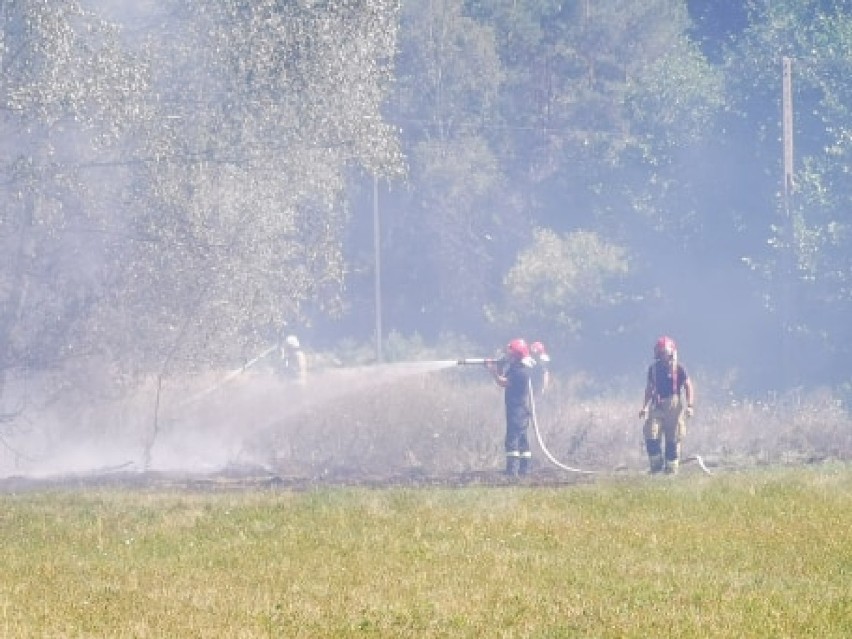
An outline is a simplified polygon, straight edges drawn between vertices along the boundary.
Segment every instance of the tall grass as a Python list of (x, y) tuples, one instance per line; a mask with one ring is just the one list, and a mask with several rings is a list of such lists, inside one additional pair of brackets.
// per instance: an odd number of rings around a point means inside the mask
[(88, 491), (61, 490), (0, 495), (0, 545), (4, 565), (0, 577), (0, 637), (621, 637), (811, 637), (824, 639), (852, 637), (852, 468), (835, 462), (802, 469), (778, 468), (725, 473), (710, 477), (690, 473), (674, 478), (636, 476), (568, 487), (490, 486), (410, 489), (323, 488), (310, 491), (197, 492), (105, 490)]
[[(216, 379), (187, 380), (187, 386), (169, 386), (156, 403), (156, 384), (104, 402), (72, 400), (52, 403), (41, 412), (29, 410), (26, 421), (5, 427), (0, 440), (0, 476), (83, 472), (119, 466), (141, 469), (150, 445), (150, 469), (204, 472), (250, 466), (280, 475), (312, 478), (353, 474), (381, 476), (404, 474), (446, 475), (454, 473), (497, 470), (502, 466), (505, 425), (502, 392), (483, 368), (450, 366), (430, 372), (426, 361), (422, 370), (388, 365), (312, 372), (307, 387), (293, 387), (267, 370), (251, 370), (217, 387)], [(683, 454), (700, 454), (717, 467), (739, 468), (757, 465), (852, 459), (852, 415), (829, 391), (796, 392), (759, 398), (736, 397), (701, 380), (695, 417), (689, 421)], [(604, 389), (594, 380), (579, 376), (557, 378), (551, 393), (537, 401), (538, 424), (546, 447), (562, 464), (603, 472), (646, 469), (647, 463), (638, 415), (643, 393), (642, 380), (611, 380)], [(537, 466), (546, 466), (545, 455), (534, 445)]]

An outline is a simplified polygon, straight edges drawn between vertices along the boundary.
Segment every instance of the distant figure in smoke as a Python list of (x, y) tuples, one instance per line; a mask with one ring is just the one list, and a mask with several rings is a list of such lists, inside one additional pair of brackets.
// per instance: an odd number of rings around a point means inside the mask
[(529, 348), (525, 340), (519, 338), (511, 340), (506, 348), (505, 365), (499, 362), (489, 363), (489, 369), (498, 385), (504, 388), (504, 396), (506, 416), (506, 431), (505, 440), (506, 462), (505, 474), (511, 477), (526, 474), (530, 471), (532, 457), (527, 432), (531, 415), (531, 378), (534, 362), (530, 356)]
[(541, 341), (535, 341), (530, 346), (530, 355), (535, 363), (532, 377), (533, 389), (536, 396), (541, 397), (548, 391), (551, 382), (550, 363), (551, 359), (544, 345)]
[(684, 367), (678, 363), (676, 343), (670, 337), (664, 336), (658, 339), (654, 346), (654, 362), (648, 367), (643, 407), (640, 413), (640, 418), (645, 420), (643, 430), (651, 473), (666, 472), (674, 475), (678, 471), (682, 441), (686, 430), (686, 418), (692, 416), (695, 396), (693, 385)]
[(298, 337), (291, 334), (285, 338), (281, 353), (283, 369), (285, 376), (301, 385), (305, 384), (307, 380), (307, 358), (305, 353), (302, 349)]

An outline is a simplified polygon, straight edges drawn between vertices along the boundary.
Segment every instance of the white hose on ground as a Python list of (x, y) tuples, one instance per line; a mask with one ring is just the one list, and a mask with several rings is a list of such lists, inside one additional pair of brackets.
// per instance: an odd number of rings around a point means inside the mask
[(541, 434), (536, 415), (534, 396), (532, 385), (530, 384), (529, 392), (531, 411), (531, 420), (533, 424), (538, 443), (543, 453), (552, 464), (565, 471), (583, 474), (597, 474), (597, 471), (587, 470), (571, 467), (559, 462), (550, 452), (545, 445)]
[[(539, 445), (542, 451), (550, 462), (559, 468), (568, 471), (583, 474), (597, 474), (597, 471), (585, 470), (568, 466), (558, 461), (550, 452), (545, 445), (542, 438), (536, 415), (534, 396), (532, 385), (530, 384), (529, 392), (530, 394), (531, 418)], [(701, 455), (695, 454), (682, 460), (682, 463), (696, 462), (704, 473), (708, 475), (712, 475), (705, 463)]]
[(707, 467), (701, 455), (695, 454), (682, 460), (682, 463), (686, 463), (694, 461), (698, 463), (699, 466), (704, 473), (708, 475), (712, 475), (712, 474)]

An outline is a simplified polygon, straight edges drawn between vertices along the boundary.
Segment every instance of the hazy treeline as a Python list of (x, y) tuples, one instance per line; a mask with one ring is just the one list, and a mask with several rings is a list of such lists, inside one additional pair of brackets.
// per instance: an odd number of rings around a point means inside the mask
[[(518, 332), (544, 339), (572, 366), (629, 369), (646, 359), (657, 332), (674, 333), (694, 363), (732, 372), (735, 383), (842, 383), (850, 378), (850, 197), (852, 18), (839, 1), (755, 0), (733, 13), (725, 2), (648, 1), (460, 0), (168, 0), (128, 3), (105, 0), (7, 0), (0, 2), (0, 122), (4, 143), (0, 159), (0, 371), (10, 381), (50, 372), (49, 390), (96, 381), (130, 383), (140, 375), (167, 377), (209, 366), (230, 367), (255, 356), (286, 330), (297, 330), (318, 347), (332, 348), (337, 339), (373, 340), (375, 265), (373, 215), (379, 211), (383, 329), (439, 340), (449, 334), (469, 336), (487, 349)], [(792, 58), (796, 178), (783, 199), (782, 57)]]
[[(386, 285), (386, 312), (391, 324), (501, 337), (517, 332), (546, 339), (569, 369), (594, 369), (598, 374), (642, 369), (655, 336), (667, 332), (679, 339), (687, 364), (732, 373), (734, 390), (849, 381), (850, 252), (849, 109), (852, 16), (843, 3), (807, 1), (699, 2), (567, 2), (529, 1), (447, 2), (403, 3), (397, 81), (386, 112), (401, 128), (410, 188), (390, 184), (384, 203)], [(782, 58), (791, 58), (794, 174), (786, 201), (783, 197)]]

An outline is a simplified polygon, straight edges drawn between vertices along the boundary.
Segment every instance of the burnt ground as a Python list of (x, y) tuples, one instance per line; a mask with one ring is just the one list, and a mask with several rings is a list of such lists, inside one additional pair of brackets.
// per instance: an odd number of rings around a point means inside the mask
[[(518, 478), (509, 478), (497, 469), (474, 470), (436, 475), (420, 471), (413, 471), (382, 475), (368, 473), (357, 469), (328, 471), (315, 476), (297, 476), (274, 472), (258, 467), (235, 467), (209, 473), (138, 471), (125, 467), (117, 467), (85, 472), (42, 477), (13, 476), (0, 479), (0, 493), (13, 493), (33, 491), (106, 489), (196, 491), (205, 492), (224, 491), (271, 490), (305, 491), (326, 488), (342, 487), (387, 488), (426, 488), (433, 487), (460, 488), (474, 486), (495, 487), (517, 485), (533, 487), (549, 487), (570, 486), (593, 483), (605, 479), (633, 478), (647, 475), (645, 470), (621, 468), (591, 473), (575, 473), (548, 466), (536, 468), (528, 475)], [(699, 475), (703, 472), (694, 464), (687, 464), (681, 471), (681, 475)], [(716, 467), (709, 470), (714, 473), (724, 470)]]
[(496, 471), (472, 471), (437, 476), (416, 472), (394, 475), (377, 475), (355, 472), (335, 472), (313, 477), (283, 475), (259, 470), (241, 469), (205, 474), (194, 474), (163, 472), (130, 472), (126, 471), (85, 473), (77, 473), (47, 477), (11, 477), (0, 479), (0, 493), (10, 493), (31, 491), (104, 489), (202, 491), (281, 490), (305, 491), (323, 488), (344, 487), (387, 488), (465, 487), (470, 486), (504, 486), (514, 484), (533, 486), (574, 485), (594, 481), (595, 475), (580, 475), (540, 470), (521, 478), (511, 479)]

